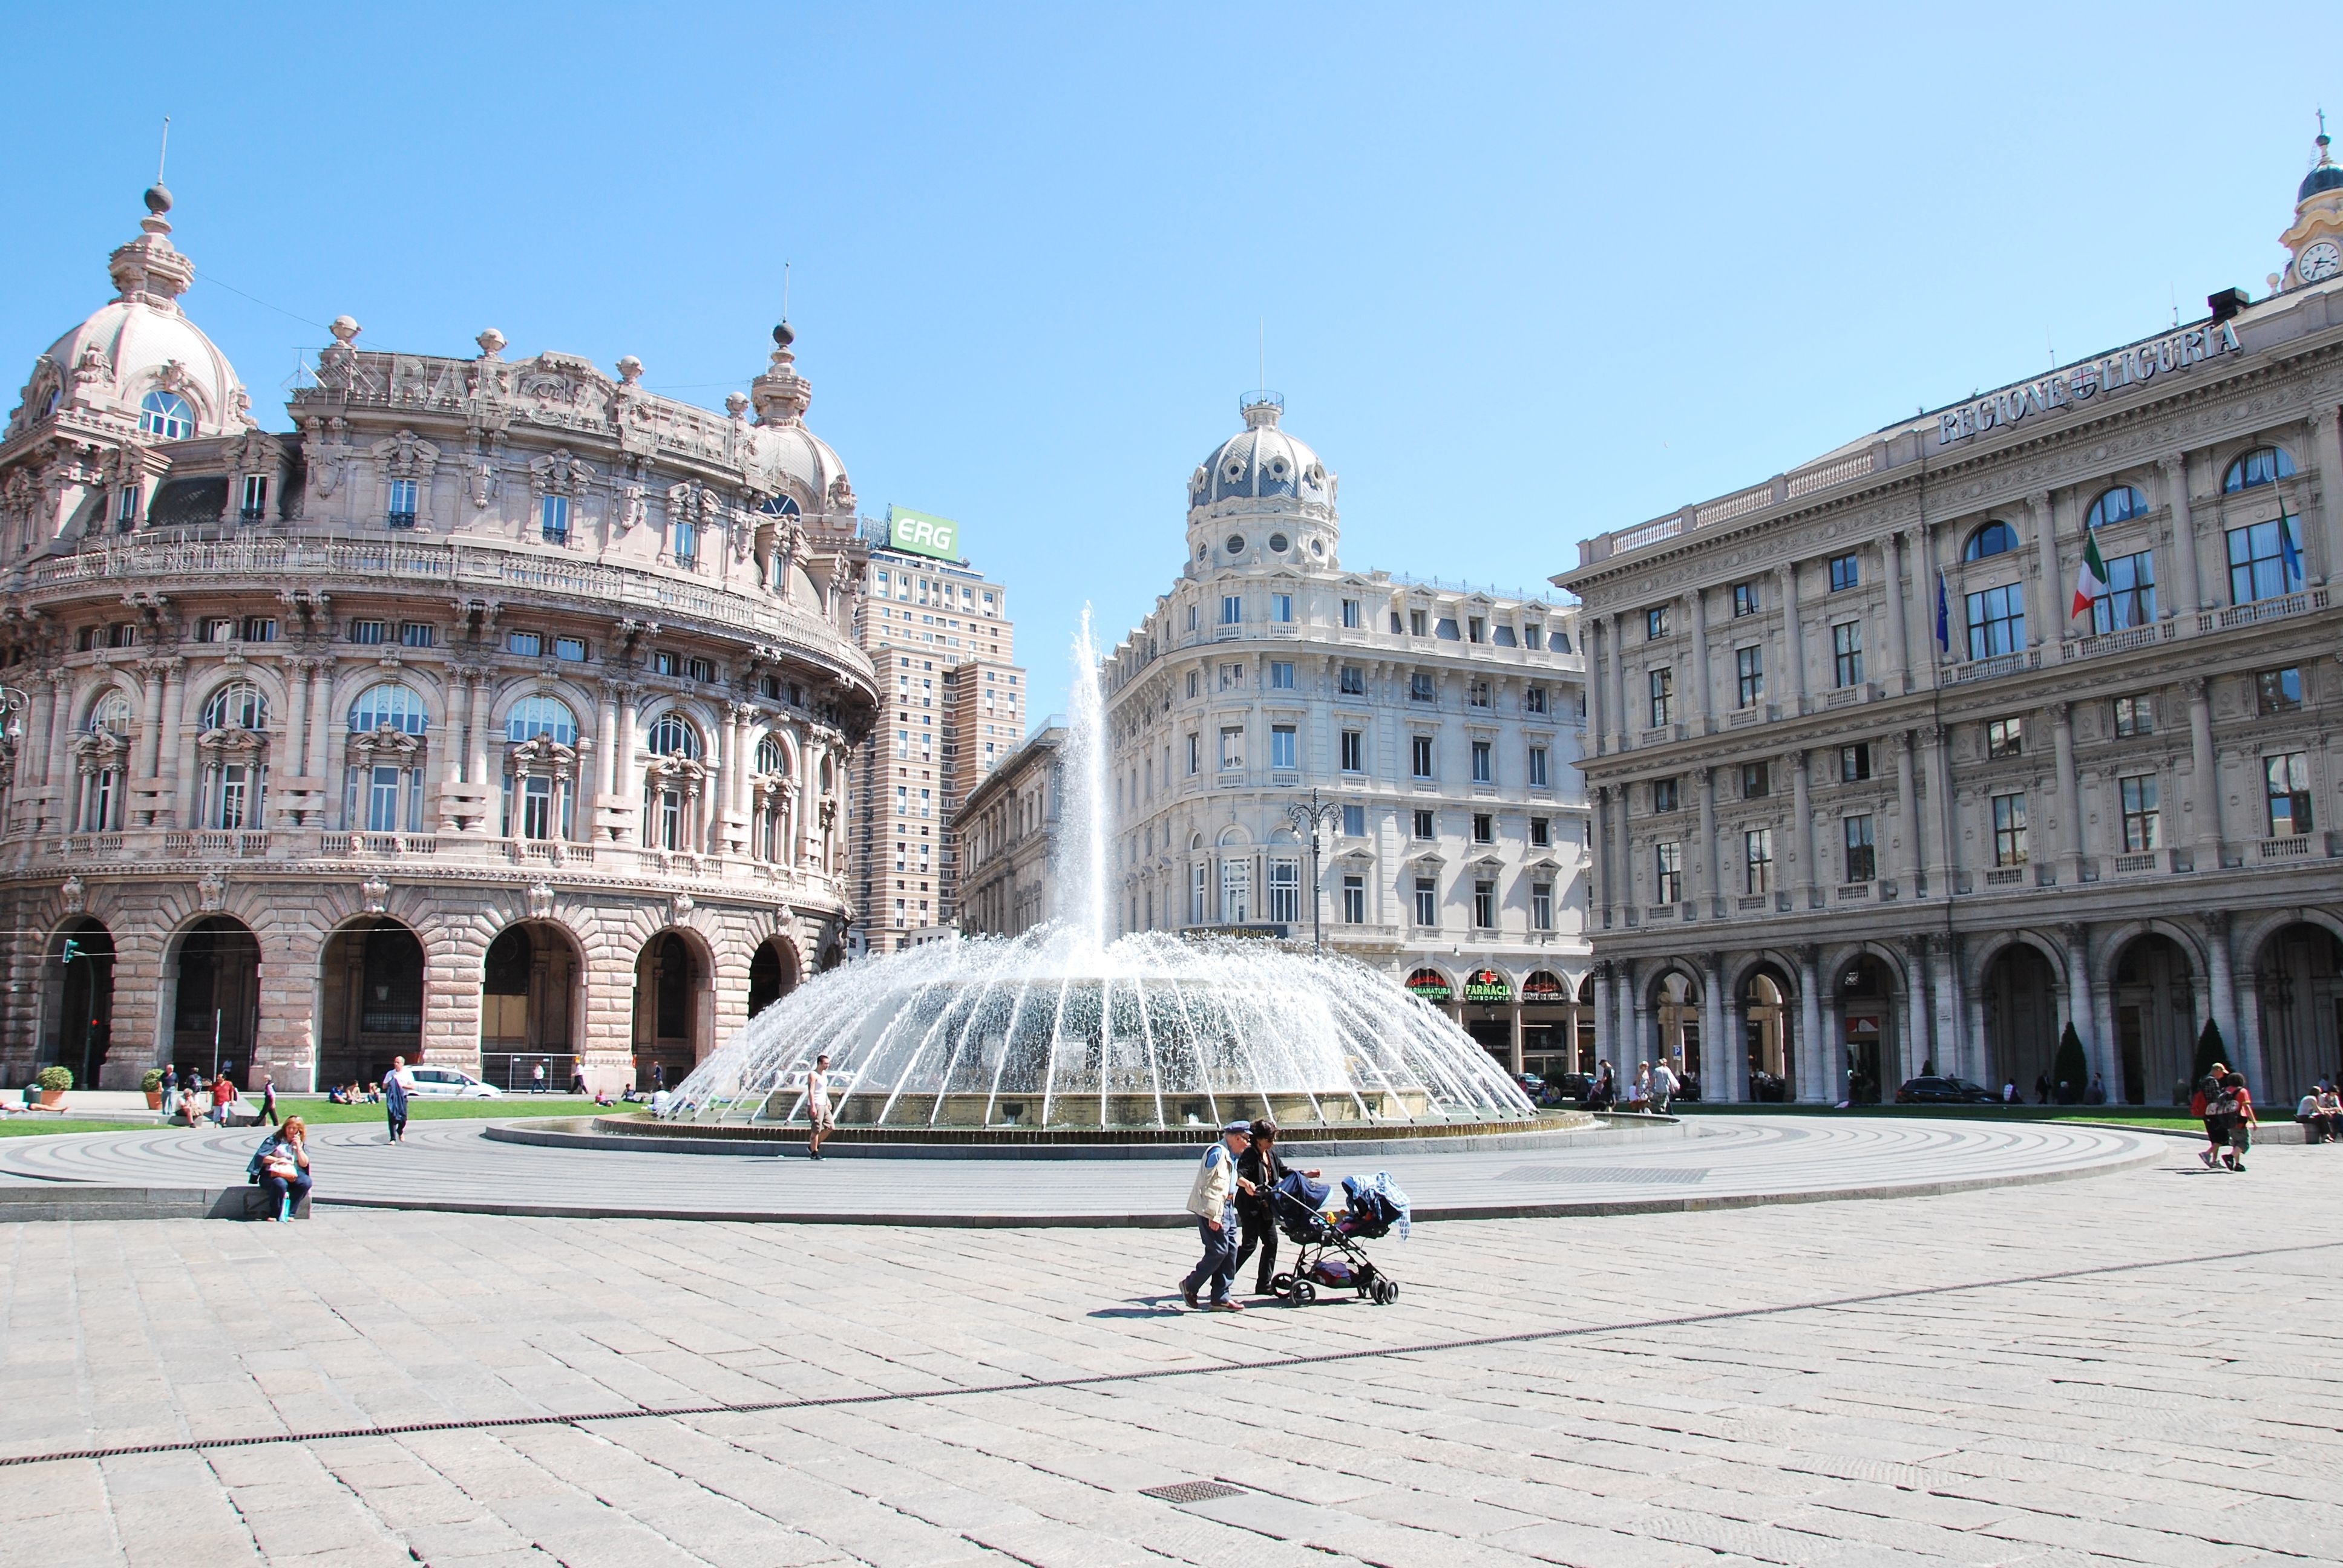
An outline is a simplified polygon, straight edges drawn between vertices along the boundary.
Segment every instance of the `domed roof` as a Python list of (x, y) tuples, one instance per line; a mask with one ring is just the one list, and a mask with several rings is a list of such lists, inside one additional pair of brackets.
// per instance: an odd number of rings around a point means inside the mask
[(1248, 428), (1224, 441), (1192, 474), (1189, 489), (1192, 508), (1224, 500), (1289, 498), (1298, 502), (1332, 506), (1336, 482), (1312, 448), (1279, 428), (1283, 399), (1274, 393), (1263, 393), (1247, 397), (1241, 408)]
[(159, 186), (146, 192), (147, 213), (140, 236), (117, 248), (108, 259), (118, 297), (57, 339), (35, 365), (17, 421), (20, 425), (49, 413), (53, 398), (136, 416), (149, 393), (176, 395), (192, 418), (192, 428), (169, 433), (174, 437), (221, 435), (253, 427), (246, 391), (226, 357), (183, 312), (177, 298), (192, 283), (195, 268), (168, 241), (170, 195)]
[(768, 371), (752, 381), (750, 396), (759, 417), (751, 437), (756, 464), (771, 489), (792, 496), (807, 511), (851, 511), (855, 498), (843, 462), (833, 449), (802, 424), (812, 397), (810, 383), (794, 370), (794, 331), (785, 321), (772, 330), (775, 347)]
[(2298, 188), (2298, 204), (2308, 201), (2314, 196), (2326, 191), (2343, 189), (2343, 166), (2338, 166), (2322, 157), (2322, 161), (2312, 168)]

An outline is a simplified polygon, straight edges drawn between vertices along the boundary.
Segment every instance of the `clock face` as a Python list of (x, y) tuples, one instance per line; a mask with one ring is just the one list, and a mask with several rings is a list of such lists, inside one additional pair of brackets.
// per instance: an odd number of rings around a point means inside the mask
[(2306, 248), (2297, 259), (2298, 276), (2306, 283), (2320, 282), (2343, 272), (2343, 249), (2336, 242), (2323, 240)]

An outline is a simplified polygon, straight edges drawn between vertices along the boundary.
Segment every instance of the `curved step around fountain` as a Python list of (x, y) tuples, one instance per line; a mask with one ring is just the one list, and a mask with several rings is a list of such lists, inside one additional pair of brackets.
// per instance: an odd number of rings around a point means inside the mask
[[(1292, 1159), (1377, 1156), (1404, 1152), (1536, 1151), (1598, 1141), (1604, 1145), (1685, 1137), (1685, 1126), (1672, 1118), (1554, 1112), (1519, 1125), (1464, 1123), (1408, 1129), (1371, 1125), (1296, 1128), (1281, 1136), (1280, 1151)], [(1210, 1128), (1101, 1130), (1074, 1129), (1048, 1131), (840, 1128), (824, 1145), (825, 1157), (879, 1159), (1045, 1160), (1191, 1159), (1212, 1133)], [(548, 1147), (636, 1152), (769, 1157), (798, 1154), (808, 1140), (806, 1125), (660, 1123), (641, 1115), (546, 1120), (490, 1125), (483, 1132), (489, 1141)]]

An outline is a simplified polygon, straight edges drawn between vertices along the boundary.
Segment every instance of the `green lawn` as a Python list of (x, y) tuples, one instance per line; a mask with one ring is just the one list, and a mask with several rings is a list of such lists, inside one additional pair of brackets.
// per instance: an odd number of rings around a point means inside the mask
[[(490, 1100), (412, 1100), (410, 1120), (506, 1118), (529, 1116), (587, 1116), (602, 1110), (589, 1099), (522, 1094)], [(109, 1121), (54, 1116), (21, 1115), (0, 1121), (0, 1136), (22, 1136), (65, 1132), (123, 1131), (156, 1124), (141, 1121)], [(301, 1116), (307, 1124), (381, 1123), (386, 1118), (381, 1104), (337, 1105), (321, 1099), (280, 1098), (280, 1114)], [(621, 1103), (615, 1111), (632, 1109)]]
[(2200, 1131), (2203, 1124), (2180, 1107), (1994, 1105), (1869, 1105), (1841, 1111), (1835, 1106), (1787, 1103), (1678, 1103), (1670, 1108), (1674, 1113), (1698, 1115), (1762, 1114), (1774, 1115), (1860, 1115), (1916, 1119), (1947, 1118), (1981, 1121), (2069, 1122), (2143, 1128)]
[(16, 1115), (0, 1121), (0, 1137), (34, 1135), (65, 1132), (116, 1131), (133, 1130), (145, 1124), (140, 1122), (74, 1119), (58, 1116)]

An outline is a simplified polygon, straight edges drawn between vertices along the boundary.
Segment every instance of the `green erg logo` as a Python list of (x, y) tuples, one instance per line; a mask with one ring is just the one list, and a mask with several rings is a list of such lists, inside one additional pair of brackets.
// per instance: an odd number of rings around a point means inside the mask
[(895, 549), (945, 559), (958, 559), (958, 524), (953, 520), (898, 508), (890, 508), (890, 546)]

